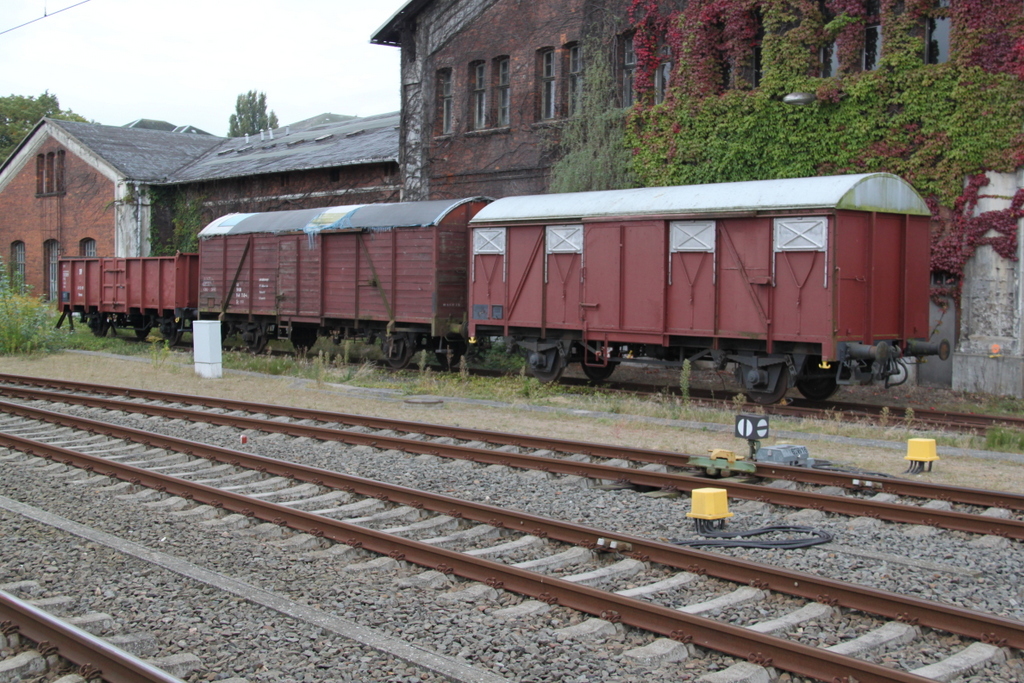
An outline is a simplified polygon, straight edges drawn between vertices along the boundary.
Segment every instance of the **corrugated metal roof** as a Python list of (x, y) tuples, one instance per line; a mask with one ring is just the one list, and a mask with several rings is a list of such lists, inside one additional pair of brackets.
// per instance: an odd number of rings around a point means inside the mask
[(456, 208), (470, 201), (488, 201), (490, 198), (475, 197), (461, 199), (383, 204), (339, 206), (326, 208), (227, 215), (214, 220), (199, 233), (201, 240), (216, 236), (262, 232), (318, 232), (326, 230), (387, 230), (400, 227), (423, 227), (435, 225)]
[(258, 134), (240, 138), (221, 138), (218, 146), (205, 152), (200, 158), (177, 170), (164, 181), (171, 184), (360, 164), (398, 161), (400, 113), (393, 112), (362, 118), (353, 118), (340, 122), (329, 122), (293, 131), (284, 127), (262, 135)]
[(483, 208), (471, 222), (477, 224), (528, 222), (560, 222), (623, 216), (709, 214), (786, 210), (807, 211), (818, 209), (852, 209), (921, 215), (932, 215), (926, 204), (909, 183), (891, 173), (865, 174), (711, 184), (512, 197), (500, 199)]
[(131, 180), (151, 182), (160, 182), (180, 168), (223, 142), (223, 138), (202, 134), (179, 133), (141, 128), (129, 128), (51, 119), (46, 119), (46, 123), (59, 127), (109, 163)]
[[(131, 180), (156, 184), (174, 184), (369, 163), (398, 162), (400, 113), (393, 112), (362, 118), (348, 117), (341, 122), (329, 120), (336, 115), (324, 115), (305, 121), (294, 131), (286, 127), (265, 134), (262, 141), (259, 134), (238, 138), (224, 138), (209, 135), (104, 125), (47, 119), (46, 123), (58, 126), (109, 163)], [(316, 118), (324, 118), (327, 122), (309, 125)]]

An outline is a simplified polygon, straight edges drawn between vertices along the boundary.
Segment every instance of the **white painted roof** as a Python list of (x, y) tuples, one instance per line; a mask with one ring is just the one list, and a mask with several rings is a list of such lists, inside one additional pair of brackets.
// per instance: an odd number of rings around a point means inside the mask
[(911, 185), (897, 176), (886, 173), (864, 174), (633, 189), (510, 197), (497, 200), (482, 209), (470, 222), (475, 225), (526, 222), (558, 222), (617, 217), (639, 217), (650, 215), (726, 214), (788, 210), (807, 211), (826, 209), (848, 209), (931, 216), (928, 206)]

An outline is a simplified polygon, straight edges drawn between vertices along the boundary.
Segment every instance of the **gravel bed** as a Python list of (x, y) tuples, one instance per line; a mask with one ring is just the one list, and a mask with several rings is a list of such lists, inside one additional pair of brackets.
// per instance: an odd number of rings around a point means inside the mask
[[(555, 609), (543, 617), (506, 625), (489, 615), (492, 610), (519, 599), (503, 596), (499, 603), (470, 610), (432, 603), (430, 592), (395, 591), (393, 581), (419, 570), (403, 569), (396, 574), (360, 576), (357, 581), (344, 580), (322, 562), (302, 563), (263, 545), (256, 553), (229, 535), (218, 548), (210, 548), (201, 531), (151, 515), (133, 514), (116, 506), (76, 499), (62, 503), (47, 496), (45, 485), (36, 493), (40, 507), (66, 505), (65, 514), (102, 528), (122, 529), (125, 537), (157, 545), (161, 537), (200, 564), (311, 603), (335, 606), (339, 614), (392, 633), (404, 633), (407, 624), (417, 621), (443, 624), (419, 635), (423, 644), (450, 655), (459, 656), (518, 680), (652, 679), (651, 673), (626, 661), (606, 643), (559, 644), (550, 630), (567, 625)], [(665, 538), (693, 537), (688, 498), (652, 499), (629, 490), (598, 491), (581, 487), (579, 481), (414, 457), (401, 453), (277, 436), (253, 436), (243, 448), (259, 454), (543, 515), (624, 533)], [(719, 549), (709, 550), (889, 590), (1024, 619), (1024, 590), (1020, 587), (1024, 558), (1020, 543), (1011, 541), (994, 548), (977, 547), (978, 536), (943, 530), (935, 535), (914, 537), (906, 525), (881, 523), (871, 528), (849, 529), (850, 518), (824, 514), (812, 526), (832, 532), (839, 543), (974, 571), (974, 576), (922, 569), (830, 551), (827, 545), (803, 550)], [(232, 448), (239, 448), (238, 431), (120, 415), (112, 422)], [(784, 523), (792, 510), (754, 504), (747, 513), (737, 504), (729, 530)], [(679, 663), (656, 668), (652, 678), (681, 680), (732, 661), (713, 654), (704, 659)], [(530, 632), (530, 643), (546, 643), (537, 653), (517, 650), (515, 635)], [(65, 411), (99, 417), (94, 411), (69, 406)], [(81, 503), (97, 508), (78, 511)]]
[[(191, 652), (202, 660), (204, 666), (185, 679), (189, 681), (214, 681), (241, 675), (253, 682), (292, 681), (326, 683), (330, 681), (378, 681), (431, 683), (446, 680), (436, 674), (416, 669), (399, 660), (249, 602), (55, 528), (0, 510), (0, 521), (3, 561), (0, 565), (0, 583), (27, 580), (37, 580), (43, 589), (31, 599), (69, 595), (76, 601), (71, 616), (94, 610), (112, 615), (116, 626), (106, 635), (147, 633), (153, 636), (160, 650), (153, 656), (160, 657)], [(19, 493), (45, 494), (45, 477), (23, 476), (14, 466), (3, 466), (5, 482), (13, 480)], [(4, 495), (11, 495), (6, 485)]]

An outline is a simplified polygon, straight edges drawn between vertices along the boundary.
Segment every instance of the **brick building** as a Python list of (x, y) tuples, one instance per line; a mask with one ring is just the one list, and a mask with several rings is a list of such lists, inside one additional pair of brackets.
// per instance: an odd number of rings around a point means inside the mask
[[(371, 43), (401, 47), (401, 167), (404, 199), (450, 198), (474, 195), (498, 197), (546, 192), (561, 124), (579, 106), (585, 61), (598, 57), (584, 54), (584, 45), (601, 44), (602, 59), (611, 58), (617, 104), (632, 105), (632, 70), (635, 64), (626, 16), (629, 3), (624, 0), (562, 0), (547, 2), (525, 2), (514, 0), (411, 0), (372, 36)], [(586, 36), (596, 37), (597, 42), (585, 41)]]
[(327, 115), (255, 136), (228, 139), (193, 132), (191, 127), (167, 130), (146, 126), (121, 127), (43, 119), (0, 167), (0, 256), (10, 274), (32, 292), (50, 299), (57, 290), (57, 260), (61, 255), (144, 256), (171, 243), (181, 197), (200, 206), (198, 227), (223, 214), (240, 211), (263, 211), (397, 200), (398, 113), (362, 118)]

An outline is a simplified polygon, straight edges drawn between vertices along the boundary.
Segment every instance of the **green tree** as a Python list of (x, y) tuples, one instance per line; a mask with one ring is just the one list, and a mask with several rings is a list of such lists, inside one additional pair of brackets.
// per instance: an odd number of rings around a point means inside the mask
[(276, 114), (271, 110), (268, 116), (266, 101), (266, 94), (252, 90), (238, 96), (236, 102), (236, 112), (230, 116), (228, 137), (238, 137), (248, 134), (254, 134), (269, 128), (273, 129), (278, 127), (278, 120)]
[(61, 110), (57, 96), (47, 91), (38, 97), (14, 95), (0, 98), (0, 163), (8, 158), (17, 146), (32, 129), (41, 118), (51, 118), (85, 122), (86, 119), (69, 110)]

